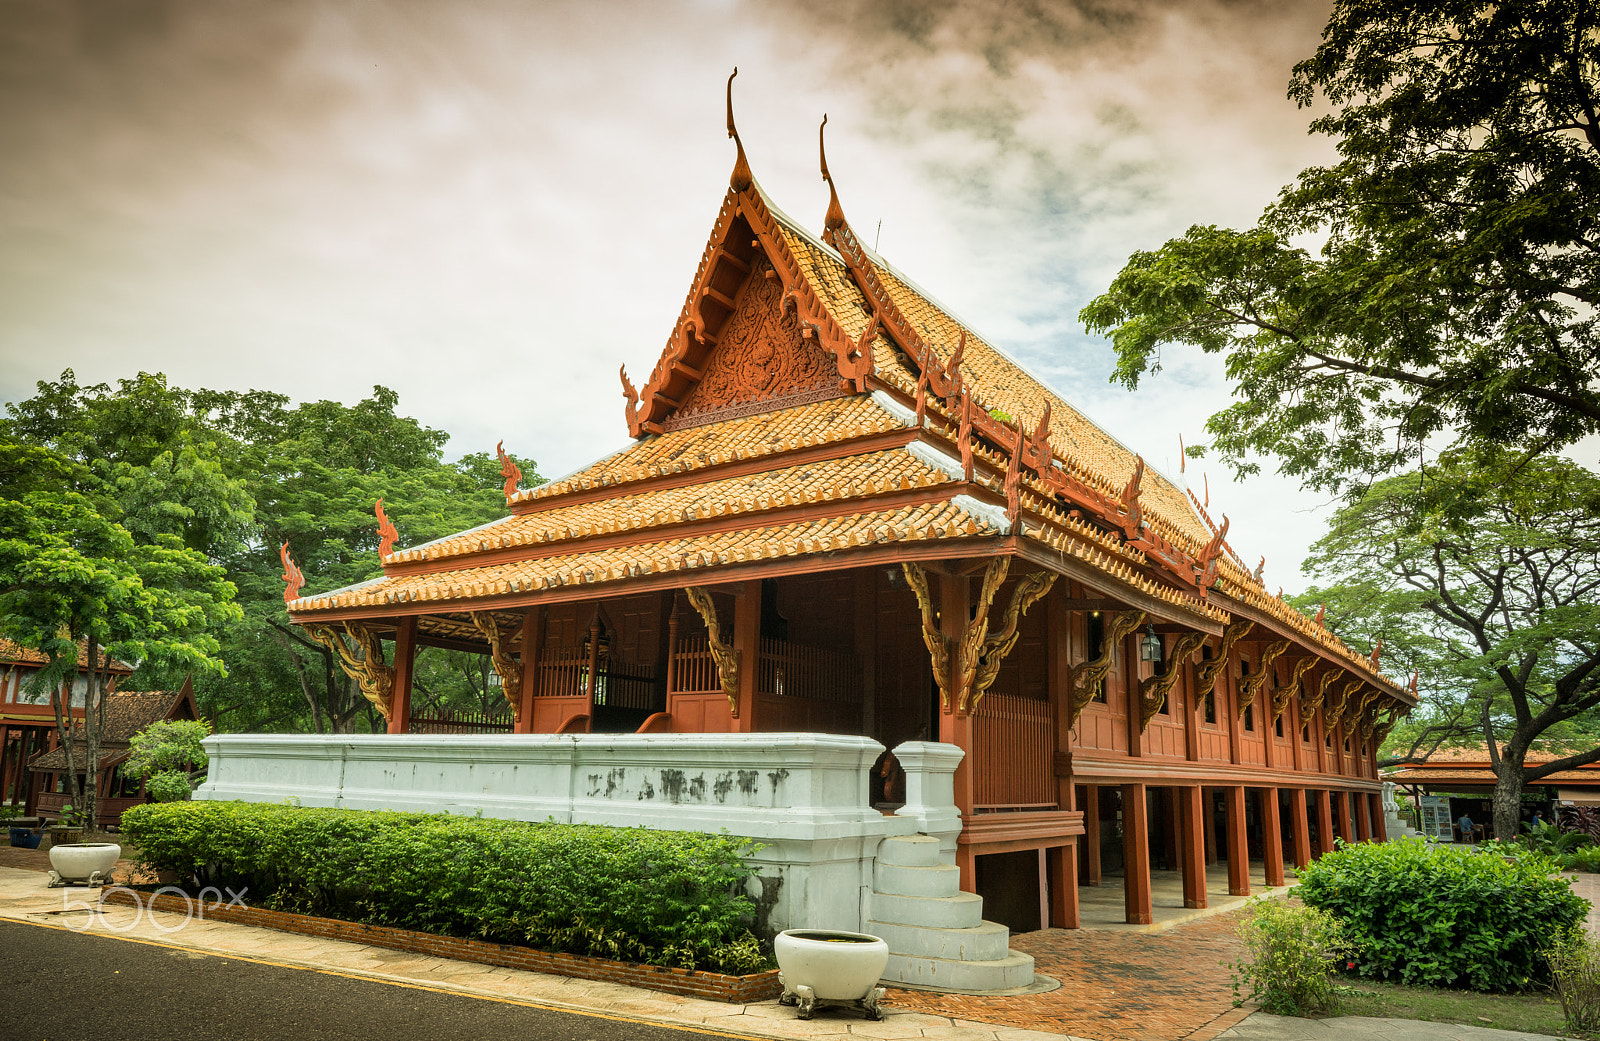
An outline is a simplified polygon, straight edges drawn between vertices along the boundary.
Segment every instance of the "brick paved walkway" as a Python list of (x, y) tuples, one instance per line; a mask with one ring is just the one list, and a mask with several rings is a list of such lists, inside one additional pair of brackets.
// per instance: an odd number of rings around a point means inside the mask
[(1228, 970), (1220, 963), (1237, 959), (1240, 948), (1232, 933), (1243, 911), (1232, 911), (1187, 923), (1155, 935), (1079, 930), (1047, 930), (1013, 936), (1011, 948), (1034, 956), (1037, 972), (1060, 979), (1063, 987), (1047, 994), (1010, 997), (987, 997), (890, 990), (889, 1003), (894, 1007), (1105, 1041), (1174, 1041), (1181, 1038), (1206, 1039), (1234, 1024), (1249, 1011), (1233, 1009)]

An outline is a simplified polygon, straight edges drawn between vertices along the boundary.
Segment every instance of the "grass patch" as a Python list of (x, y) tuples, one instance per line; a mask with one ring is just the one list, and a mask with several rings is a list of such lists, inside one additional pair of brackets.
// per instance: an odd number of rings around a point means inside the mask
[(1492, 994), (1462, 990), (1451, 990), (1399, 985), (1360, 980), (1341, 990), (1339, 1005), (1341, 1015), (1380, 1018), (1407, 1019), (1466, 1025), (1542, 1035), (1569, 1036), (1560, 1001), (1549, 991)]

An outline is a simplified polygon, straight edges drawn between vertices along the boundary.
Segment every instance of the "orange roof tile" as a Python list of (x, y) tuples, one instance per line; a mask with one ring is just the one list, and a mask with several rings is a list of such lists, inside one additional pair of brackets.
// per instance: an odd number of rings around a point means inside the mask
[[(45, 655), (35, 649), (24, 647), (10, 640), (0, 638), (0, 664), (20, 664), (42, 666), (48, 661)], [(87, 641), (80, 640), (78, 646), (78, 668), (85, 670), (88, 666)], [(110, 667), (110, 672), (127, 675), (134, 671), (132, 666), (114, 659)]]
[(801, 504), (866, 500), (889, 492), (931, 487), (950, 482), (948, 477), (900, 449), (809, 463), (675, 488), (620, 494), (611, 498), (508, 517), (473, 530), (420, 546), (394, 552), (387, 563), (443, 559), (484, 551), (564, 542), (605, 534), (634, 530), (642, 540), (650, 537), (649, 530), (724, 516), (751, 515), (751, 523), (759, 523), (759, 513)]
[(950, 501), (829, 517), (780, 525), (666, 539), (627, 546), (414, 575), (386, 576), (340, 590), (302, 597), (288, 605), (294, 613), (417, 602), (481, 598), (574, 585), (602, 584), (644, 575), (677, 572), (757, 560), (804, 556), (884, 543), (983, 537), (999, 534), (992, 526)]

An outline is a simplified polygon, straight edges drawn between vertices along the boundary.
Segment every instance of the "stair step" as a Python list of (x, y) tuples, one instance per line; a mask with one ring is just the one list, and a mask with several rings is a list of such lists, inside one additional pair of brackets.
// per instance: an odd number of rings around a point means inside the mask
[(932, 836), (917, 835), (913, 836), (893, 836), (882, 841), (877, 852), (877, 863), (908, 867), (932, 867), (940, 864), (940, 840)]
[(883, 977), (885, 981), (907, 983), (953, 991), (981, 991), (1011, 989), (1029, 986), (1034, 979), (1034, 959), (1028, 955), (1012, 951), (1003, 958), (989, 961), (964, 961), (890, 955)]
[(1009, 953), (1009, 929), (997, 923), (984, 921), (974, 928), (943, 928), (878, 921), (867, 922), (864, 930), (885, 940), (892, 955), (951, 960), (989, 961), (1004, 959)]
[(927, 867), (914, 867), (885, 863), (880, 859), (874, 868), (874, 890), (880, 893), (934, 898), (954, 896), (959, 890), (960, 872), (957, 866), (940, 864)]
[(919, 897), (875, 892), (871, 894), (871, 918), (876, 921), (941, 928), (971, 928), (979, 926), (982, 921), (983, 900), (979, 895), (961, 892), (949, 897)]

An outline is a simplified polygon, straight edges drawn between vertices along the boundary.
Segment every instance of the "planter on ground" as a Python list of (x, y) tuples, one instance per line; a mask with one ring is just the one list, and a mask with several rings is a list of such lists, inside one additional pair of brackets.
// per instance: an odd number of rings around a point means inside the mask
[(52, 825), (46, 829), (50, 837), (51, 846), (75, 844), (82, 842), (83, 830), (80, 826)]
[(12, 826), (10, 830), (10, 846), (29, 849), (37, 849), (43, 836), (42, 831), (34, 831), (26, 827)]
[(779, 933), (774, 942), (774, 952), (780, 968), (779, 980), (784, 989), (779, 1003), (798, 1006), (798, 1019), (810, 1019), (819, 1004), (862, 1008), (874, 1021), (883, 1019), (878, 1003), (885, 993), (877, 984), (887, 964), (889, 953), (887, 943), (882, 938), (862, 933), (813, 929), (795, 929)]
[(94, 885), (109, 881), (111, 872), (121, 853), (121, 847), (113, 843), (78, 842), (52, 846), (49, 852), (52, 868), (49, 886), (56, 887), (75, 883)]

